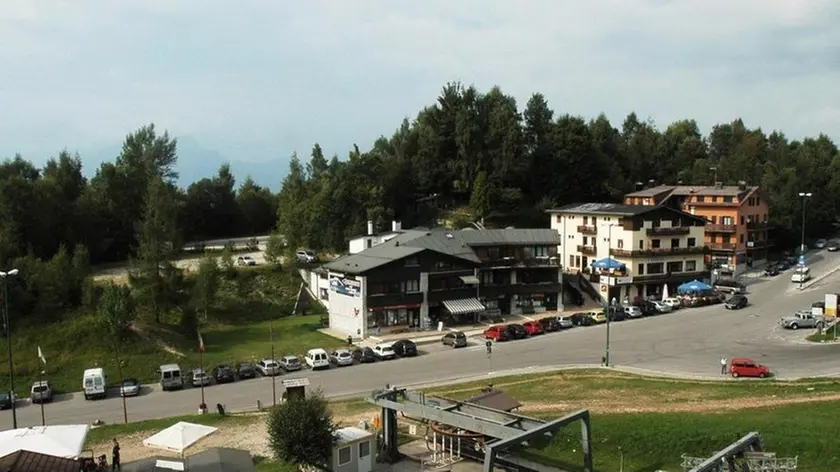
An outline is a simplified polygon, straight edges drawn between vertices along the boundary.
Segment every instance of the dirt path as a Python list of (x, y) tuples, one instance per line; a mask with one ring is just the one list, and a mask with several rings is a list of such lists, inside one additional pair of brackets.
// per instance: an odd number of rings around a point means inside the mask
[[(125, 265), (116, 267), (94, 270), (92, 277), (94, 281), (112, 281), (119, 284), (123, 284), (128, 282), (128, 262)], [(194, 258), (187, 258), (174, 261), (175, 266), (189, 272), (196, 271), (203, 257), (196, 257)], [(237, 257), (244, 256), (249, 256), (253, 258), (257, 264), (261, 265), (266, 263), (265, 257), (263, 251), (254, 251), (256, 252), (238, 253), (234, 254), (234, 261)]]

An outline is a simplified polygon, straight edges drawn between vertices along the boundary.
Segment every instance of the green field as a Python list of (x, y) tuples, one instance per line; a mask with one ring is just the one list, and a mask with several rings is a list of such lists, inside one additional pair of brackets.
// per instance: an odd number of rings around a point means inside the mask
[[(235, 277), (223, 281), (217, 302), (206, 320), (202, 320), (201, 333), (205, 343), (204, 364), (208, 370), (218, 363), (257, 360), (271, 355), (271, 339), (269, 327), (273, 326), (275, 355), (300, 354), (313, 347), (327, 348), (341, 346), (341, 341), (319, 333), (321, 305), (312, 303), (307, 316), (290, 316), (300, 281), (293, 273), (262, 267), (238, 271)], [(84, 369), (97, 366), (105, 368), (111, 382), (118, 382), (119, 378), (113, 343), (101, 336), (105, 331), (93, 310), (80, 310), (66, 314), (61, 321), (45, 326), (23, 326), (12, 333), (16, 376), (15, 389), (21, 395), (27, 395), (30, 383), (38, 378), (37, 346), (41, 346), (47, 362), (44, 378), (50, 381), (57, 392), (79, 391), (81, 387), (81, 377)], [(135, 377), (145, 382), (155, 382), (155, 370), (162, 364), (177, 363), (186, 369), (199, 366), (198, 343), (194, 334), (180, 332), (177, 313), (168, 313), (159, 325), (142, 316), (128, 338), (120, 346), (122, 377)], [(8, 385), (8, 369), (5, 361), (0, 366), (0, 385)], [(270, 290), (284, 294), (274, 297), (263, 296)]]

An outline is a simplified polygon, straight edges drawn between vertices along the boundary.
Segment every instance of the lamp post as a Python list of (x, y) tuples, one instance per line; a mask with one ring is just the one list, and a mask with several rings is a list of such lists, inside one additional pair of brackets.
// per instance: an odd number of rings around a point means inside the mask
[(17, 429), (16, 404), (16, 400), (14, 390), (14, 371), (10, 330), (10, 320), (8, 296), (8, 278), (18, 274), (18, 269), (12, 269), (8, 271), (0, 271), (0, 276), (3, 280), (4, 300), (4, 317), (5, 333), (7, 341), (8, 351), (8, 361), (10, 384), (10, 393), (12, 397), (12, 411), (13, 429)]
[[(608, 303), (608, 307), (606, 311), (606, 333), (605, 348), (604, 365), (609, 368), (610, 362), (610, 326), (612, 311), (616, 308), (612, 302), (613, 297), (612, 297), (609, 288), (607, 292), (609, 298)], [(620, 225), (612, 224), (605, 225), (608, 230), (607, 246), (608, 248), (607, 253), (608, 259), (611, 259), (611, 233), (612, 227)], [(609, 287), (614, 286), (614, 277), (611, 276), (609, 280)]]
[[(804, 259), (805, 245), (805, 229), (806, 207), (806, 200), (813, 196), (811, 192), (801, 192), (797, 195), (802, 199), (802, 230), (801, 234), (800, 257)], [(804, 279), (803, 277), (800, 277), (799, 288), (801, 290), (803, 289)]]
[[(271, 349), (271, 359), (272, 363), (276, 363), (275, 354), (275, 350), (273, 334), (273, 314), (271, 314), (269, 322), (269, 330)], [(276, 406), (276, 377), (278, 373), (275, 371), (272, 376), (272, 392), (273, 406)]]

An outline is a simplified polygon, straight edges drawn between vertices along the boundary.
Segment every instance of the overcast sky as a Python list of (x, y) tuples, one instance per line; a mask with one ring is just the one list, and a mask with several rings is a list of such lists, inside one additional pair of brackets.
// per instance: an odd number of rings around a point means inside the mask
[(542, 92), (556, 111), (592, 117), (604, 111), (617, 127), (629, 111), (654, 120), (663, 128), (675, 119), (696, 118), (705, 132), (711, 125), (741, 116), (749, 126), (780, 130), (796, 138), (824, 132), (836, 140), (840, 132), (840, 0), (448, 0), (305, 0), (251, 0), (239, 2), (218, 0), (3, 0), (0, 4), (0, 157), (19, 153), (38, 162), (65, 147), (82, 152), (117, 145), (128, 131), (151, 121), (175, 134), (193, 136), (201, 145), (238, 161), (283, 158), (296, 151), (307, 156), (313, 142), (320, 142), (327, 152), (344, 156), (354, 142), (367, 148), (379, 134), (390, 135), (404, 117), (414, 117), (422, 106), (432, 104), (446, 81), (460, 81), (486, 90), (497, 83), (523, 106), (532, 92)]

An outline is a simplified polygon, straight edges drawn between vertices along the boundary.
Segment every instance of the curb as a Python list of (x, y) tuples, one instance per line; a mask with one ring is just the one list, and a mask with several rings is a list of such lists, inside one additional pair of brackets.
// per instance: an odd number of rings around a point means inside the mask
[(840, 270), (840, 266), (839, 266), (825, 273), (820, 276), (813, 279), (807, 283), (803, 285), (803, 290), (811, 287), (811, 286), (820, 282), (826, 278), (834, 274)]

